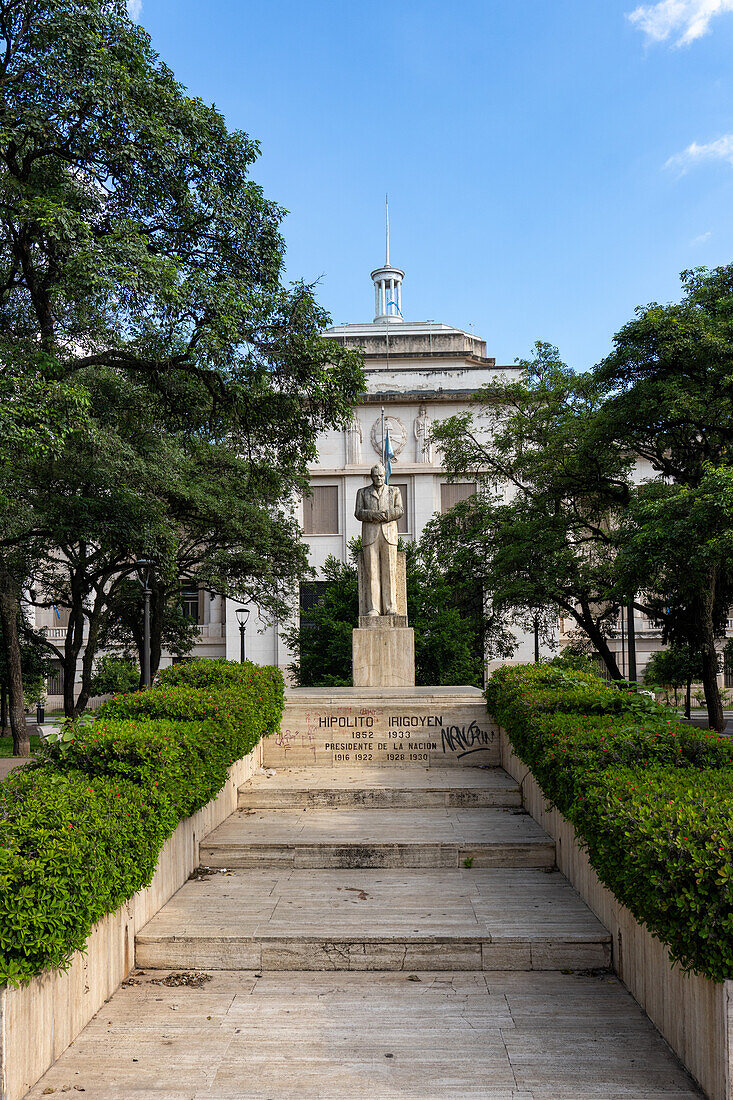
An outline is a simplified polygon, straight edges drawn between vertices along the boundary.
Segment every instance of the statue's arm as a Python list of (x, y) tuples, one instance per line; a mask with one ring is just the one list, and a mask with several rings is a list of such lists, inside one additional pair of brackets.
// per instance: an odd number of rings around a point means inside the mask
[(392, 504), (387, 517), (388, 521), (396, 521), (403, 515), (404, 511), (400, 490), (396, 489), (393, 497)]

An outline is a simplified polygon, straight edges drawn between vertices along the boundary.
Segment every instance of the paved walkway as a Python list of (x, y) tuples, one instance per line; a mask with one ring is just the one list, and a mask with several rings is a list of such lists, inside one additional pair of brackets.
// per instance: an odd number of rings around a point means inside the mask
[(492, 1100), (687, 1100), (702, 1096), (654, 1027), (609, 969), (609, 935), (552, 864), (551, 840), (518, 806), (517, 785), (500, 769), (296, 769), (259, 774), (240, 791), (240, 810), (206, 839), (202, 868), (137, 936), (138, 970), (31, 1092), (29, 1099), (83, 1090), (86, 1100), (316, 1100), (480, 1097)]

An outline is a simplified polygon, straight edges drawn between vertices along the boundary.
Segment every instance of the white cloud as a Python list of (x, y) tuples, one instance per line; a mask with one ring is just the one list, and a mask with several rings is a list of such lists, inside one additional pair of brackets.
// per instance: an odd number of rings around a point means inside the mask
[(674, 45), (678, 47), (688, 45), (708, 32), (711, 21), (715, 16), (728, 12), (733, 12), (733, 0), (662, 0), (654, 4), (642, 4), (626, 16), (645, 33), (649, 42), (662, 42), (674, 37)]
[(129, 16), (134, 20), (137, 21), (141, 14), (143, 5), (141, 0), (127, 0), (127, 8)]
[(709, 240), (711, 236), (711, 231), (707, 231), (694, 238), (690, 241), (690, 246), (695, 247), (703, 244)]
[(685, 150), (670, 157), (665, 164), (664, 168), (677, 168), (682, 174), (690, 168), (702, 162), (719, 160), (726, 161), (733, 166), (733, 134), (726, 134), (711, 142), (701, 145), (693, 141)]

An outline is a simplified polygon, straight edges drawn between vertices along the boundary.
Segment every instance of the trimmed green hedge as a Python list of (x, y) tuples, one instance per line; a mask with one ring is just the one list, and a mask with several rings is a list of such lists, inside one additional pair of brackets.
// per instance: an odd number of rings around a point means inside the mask
[(162, 845), (182, 819), (208, 803), (224, 786), (230, 765), (247, 754), (260, 739), (278, 729), (283, 709), (284, 684), (278, 669), (204, 660), (178, 665), (162, 674), (160, 685), (147, 692), (115, 697), (99, 710), (93, 723), (76, 725), (73, 740), (44, 746), (29, 765), (13, 772), (0, 787), (0, 984), (16, 984), (51, 967), (65, 967), (75, 951), (83, 948), (92, 925), (150, 883)]
[(710, 730), (699, 730), (679, 722), (674, 712), (646, 697), (587, 675), (548, 665), (502, 667), (492, 677), (486, 692), (490, 712), (505, 729), (518, 757), (531, 768), (545, 796), (576, 826), (599, 878), (631, 912), (669, 947), (673, 959), (715, 981), (733, 977), (733, 742)]

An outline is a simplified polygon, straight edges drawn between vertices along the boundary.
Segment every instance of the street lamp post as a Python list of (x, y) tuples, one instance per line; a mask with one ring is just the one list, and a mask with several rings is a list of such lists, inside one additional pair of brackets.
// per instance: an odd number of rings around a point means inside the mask
[(152, 592), (150, 585), (150, 575), (154, 562), (146, 560), (138, 560), (136, 564), (139, 580), (143, 590), (144, 606), (144, 636), (142, 660), (142, 673), (143, 687), (148, 689), (151, 685), (150, 600)]
[(250, 608), (241, 607), (236, 609), (236, 616), (239, 624), (240, 638), (240, 663), (245, 664), (245, 632), (248, 619), (250, 615)]

